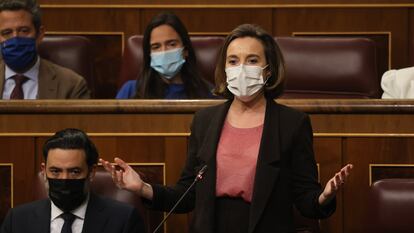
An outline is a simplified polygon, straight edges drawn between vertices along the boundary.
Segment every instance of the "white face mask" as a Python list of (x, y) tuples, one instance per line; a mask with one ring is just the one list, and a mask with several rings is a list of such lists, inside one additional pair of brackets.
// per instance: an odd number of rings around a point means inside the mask
[(258, 92), (265, 84), (267, 80), (265, 82), (263, 79), (263, 71), (266, 67), (263, 68), (259, 66), (247, 66), (242, 64), (235, 67), (229, 67), (225, 69), (227, 81), (227, 87), (232, 94), (238, 97), (244, 98), (252, 96)]

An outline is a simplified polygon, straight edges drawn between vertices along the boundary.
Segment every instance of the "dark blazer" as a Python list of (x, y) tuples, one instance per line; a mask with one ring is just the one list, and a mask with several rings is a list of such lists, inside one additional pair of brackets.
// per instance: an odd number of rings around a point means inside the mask
[[(322, 191), (317, 179), (317, 169), (313, 151), (313, 135), (309, 117), (304, 113), (276, 103), (272, 100), (267, 100), (264, 124), (257, 165), (252, 201), (250, 206), (249, 233), (262, 233), (275, 232), (279, 233), (294, 232), (293, 213), (293, 203), (304, 216), (314, 218), (326, 218), (335, 211), (336, 204), (335, 200), (322, 208), (318, 203), (318, 197)], [(191, 233), (215, 233), (215, 220), (216, 152), (221, 132), (231, 101), (220, 105), (206, 108), (196, 113), (193, 120), (189, 142), (188, 156), (185, 167), (177, 184), (173, 187), (165, 187), (153, 184), (154, 194), (151, 205), (154, 209), (163, 210), (169, 210), (180, 196), (191, 183), (199, 170), (204, 165), (209, 166), (203, 179), (197, 183), (195, 187), (177, 208), (176, 212), (187, 212), (194, 209), (194, 215), (191, 225)]]
[[(71, 70), (55, 64), (44, 59), (40, 60), (38, 83), (38, 99), (90, 99), (90, 92), (87, 86), (85, 79)], [(5, 79), (5, 66), (4, 61), (0, 59), (0, 99), (2, 99)]]
[[(91, 194), (85, 216), (82, 233), (144, 233), (144, 226), (143, 222), (135, 208), (126, 204), (109, 199), (105, 199), (95, 195)], [(15, 207), (9, 211), (4, 221), (0, 233), (50, 233), (50, 226), (51, 204), (49, 199), (44, 199)]]

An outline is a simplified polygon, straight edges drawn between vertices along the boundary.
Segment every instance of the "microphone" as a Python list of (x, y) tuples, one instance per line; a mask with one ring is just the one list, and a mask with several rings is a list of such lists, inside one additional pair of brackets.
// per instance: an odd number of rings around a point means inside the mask
[(166, 216), (160, 223), (153, 232), (154, 233), (156, 233), (159, 229), (165, 222), (175, 209), (182, 200), (187, 194), (194, 185), (203, 178), (203, 175), (207, 169), (207, 165), (204, 165), (199, 171), (194, 179), (194, 180), (192, 183), (181, 196), (175, 204), (171, 209)]

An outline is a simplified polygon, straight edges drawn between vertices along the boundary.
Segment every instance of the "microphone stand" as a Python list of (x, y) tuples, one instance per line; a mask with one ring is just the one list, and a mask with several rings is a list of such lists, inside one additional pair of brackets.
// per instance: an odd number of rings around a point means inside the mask
[(204, 165), (200, 170), (192, 183), (181, 196), (176, 203), (171, 209), (166, 216), (160, 223), (157, 227), (153, 232), (154, 233), (156, 233), (159, 229), (165, 222), (175, 209), (182, 200), (187, 194), (190, 190), (197, 182), (203, 178), (202, 174), (203, 175), (207, 168), (207, 165)]

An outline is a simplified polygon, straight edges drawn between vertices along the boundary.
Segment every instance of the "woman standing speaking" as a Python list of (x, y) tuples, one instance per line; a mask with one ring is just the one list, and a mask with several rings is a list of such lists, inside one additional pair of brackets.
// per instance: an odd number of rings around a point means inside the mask
[(216, 70), (216, 93), (228, 99), (225, 103), (200, 110), (195, 114), (191, 128), (187, 160), (179, 181), (172, 187), (145, 183), (135, 171), (119, 158), (115, 158), (115, 163), (122, 167), (123, 171), (118, 171), (109, 162), (101, 160), (107, 170), (112, 173), (113, 180), (120, 187), (131, 191), (148, 201), (150, 207), (156, 210), (169, 211), (179, 198), (191, 184), (200, 169), (207, 164), (203, 180), (196, 184), (174, 211), (181, 214), (195, 210), (189, 232), (198, 233), (281, 233), (294, 232), (293, 213), (294, 204), (304, 217), (317, 218), (326, 218), (334, 212), (336, 206), (335, 195), (350, 173), (352, 165), (347, 165), (332, 177), (323, 189), (317, 181), (317, 168), (313, 151), (313, 135), (310, 120), (306, 114), (273, 101), (283, 92), (284, 68), (283, 58), (278, 46), (272, 37), (260, 27), (246, 23), (236, 28), (227, 36), (221, 51)]

